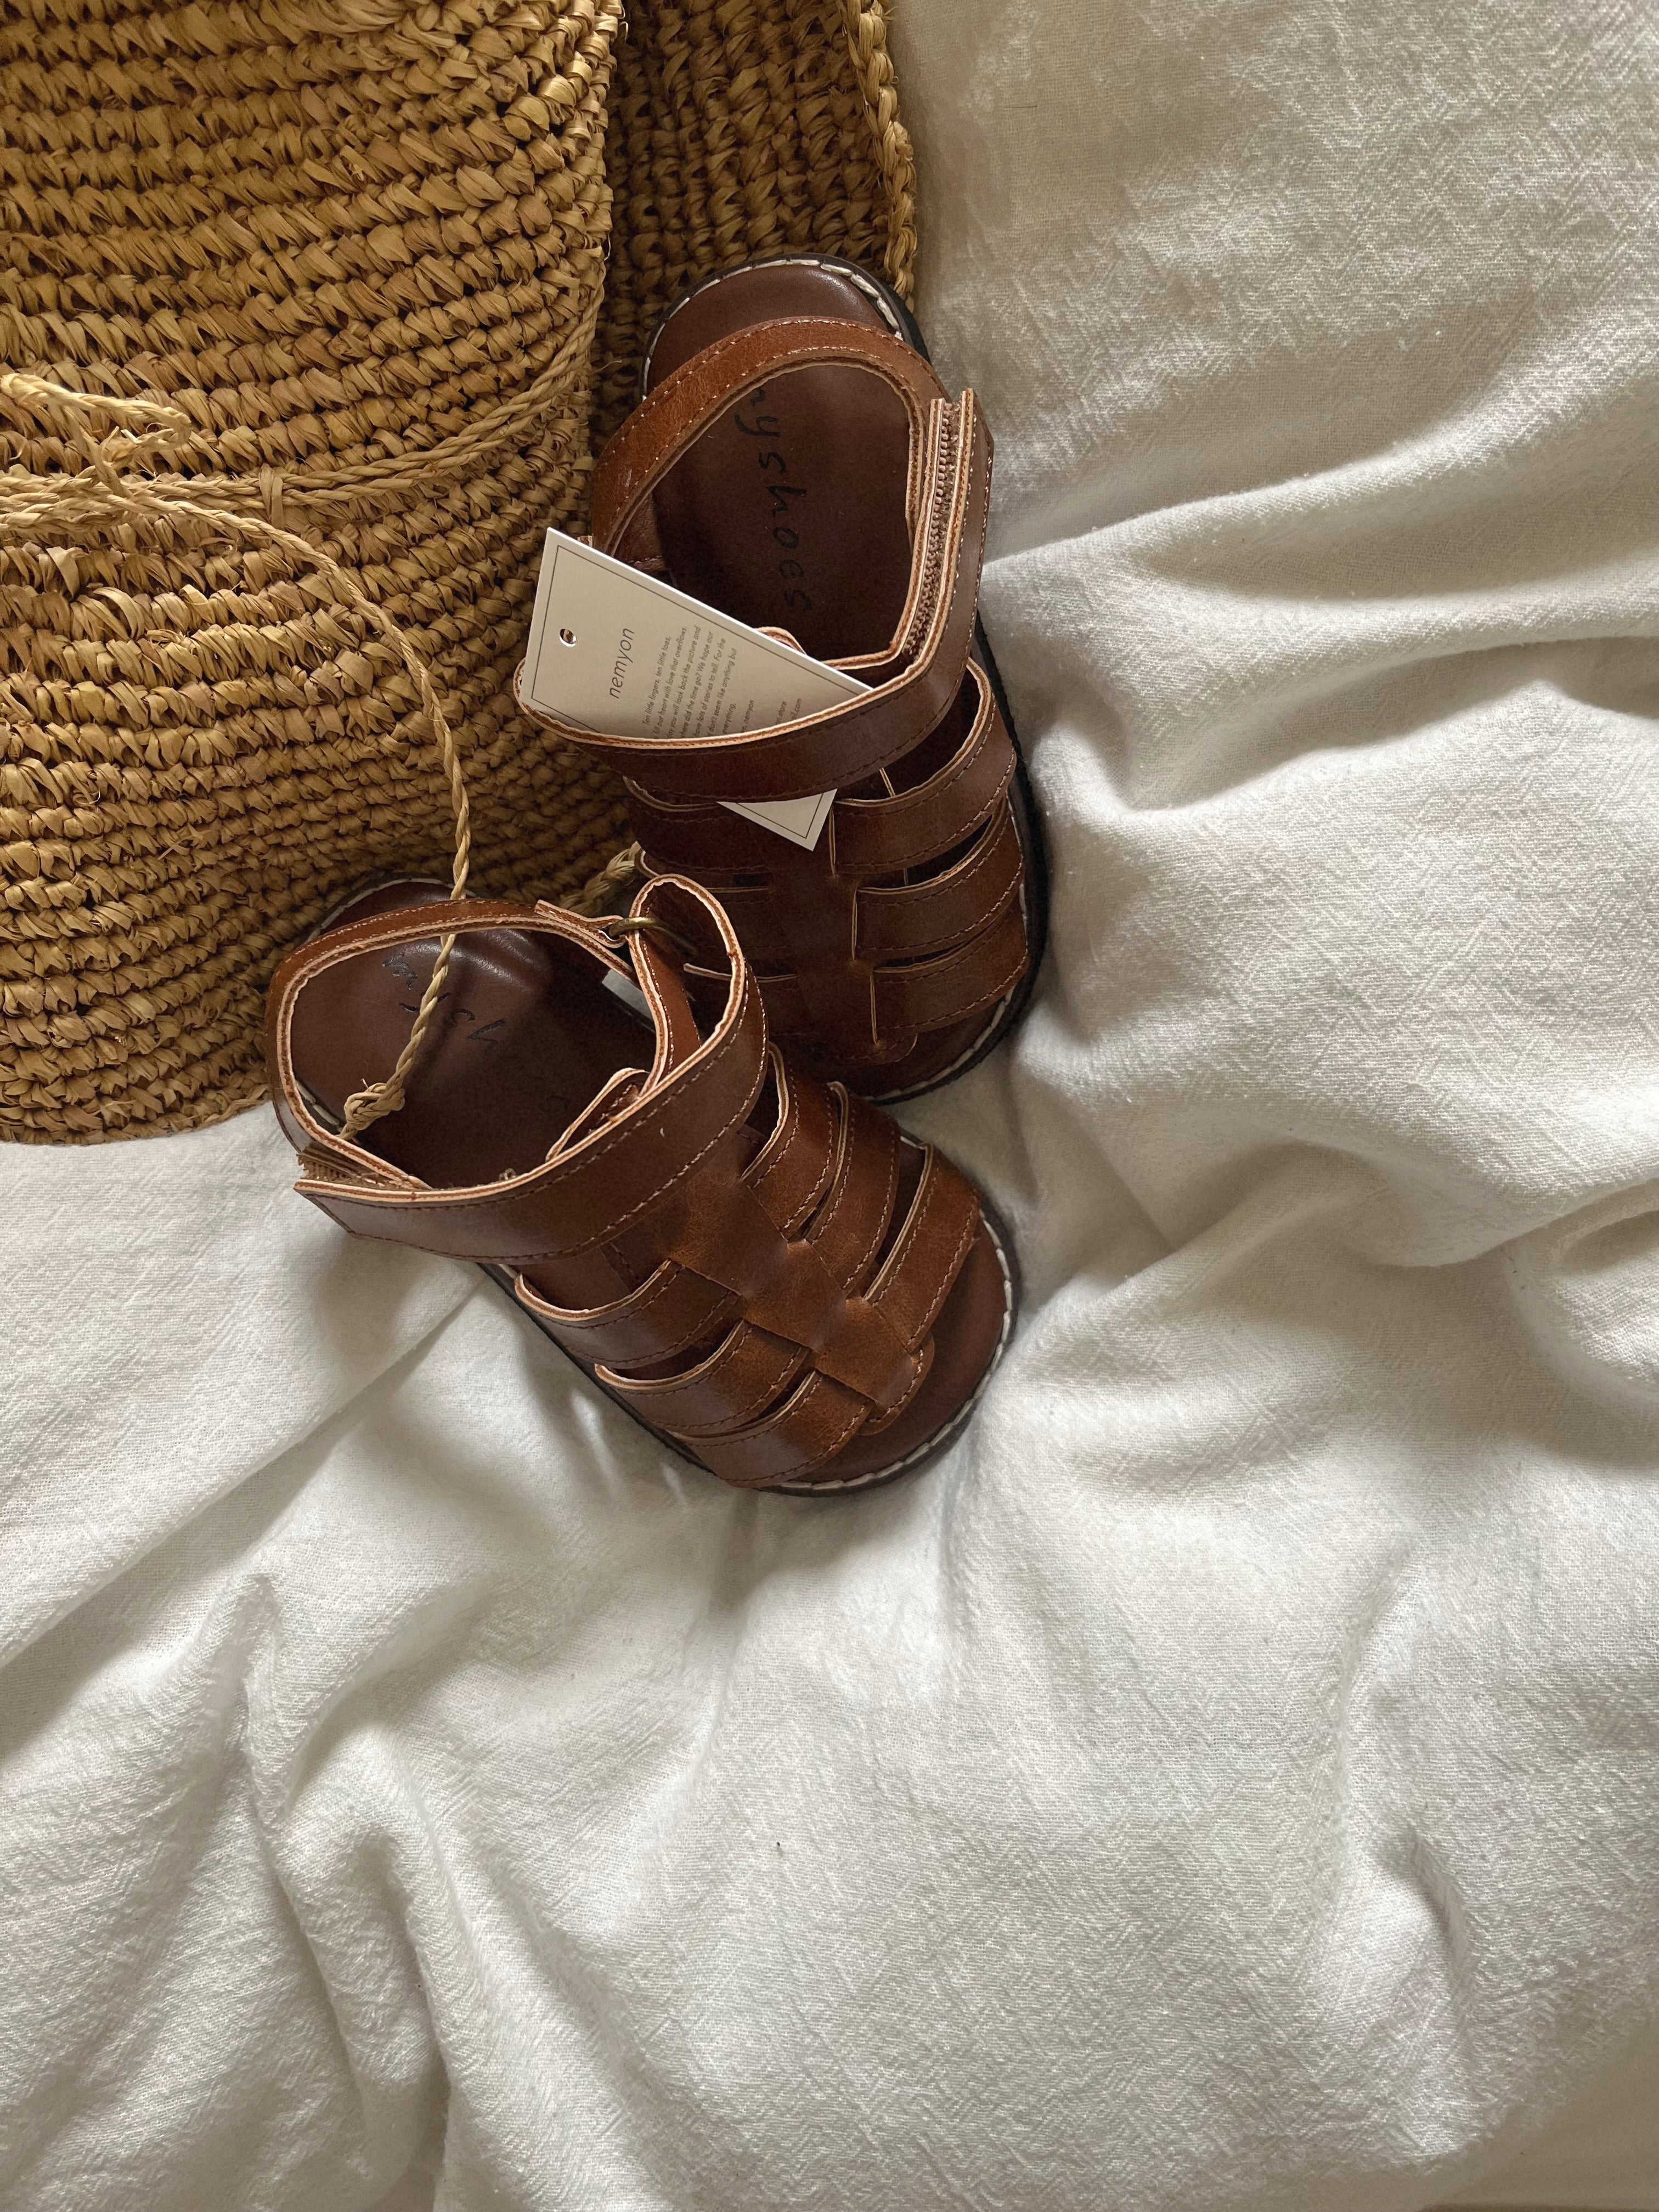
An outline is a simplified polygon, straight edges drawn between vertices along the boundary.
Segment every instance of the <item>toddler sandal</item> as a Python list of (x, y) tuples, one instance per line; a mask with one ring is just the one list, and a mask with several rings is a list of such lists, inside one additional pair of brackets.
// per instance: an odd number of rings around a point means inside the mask
[[(1046, 935), (1047, 884), (1037, 817), (975, 611), (991, 478), (992, 439), (972, 392), (951, 401), (897, 297), (865, 271), (820, 257), (750, 263), (705, 283), (668, 314), (649, 355), (646, 395), (599, 458), (592, 492), (593, 543), (754, 627), (772, 629), (868, 683), (868, 694), (796, 723), (724, 738), (654, 739), (597, 733), (526, 708), (628, 778), (633, 826), (647, 872), (681, 872), (718, 894), (756, 970), (775, 1032), (799, 1062), (885, 1103), (920, 1095), (965, 1072), (996, 1046), (1025, 1010)], [(839, 796), (814, 851), (805, 851), (716, 803), (799, 798), (834, 788)], [(693, 973), (712, 968), (713, 941), (704, 931)]]
[[(368, 892), (283, 964), (270, 990), (267, 1046), (276, 1114), (300, 1155), (300, 1191), (348, 1231), (479, 1262), (599, 1388), (678, 1455), (735, 1486), (815, 1494), (863, 1489), (921, 1467), (962, 1432), (1010, 1338), (1018, 1286), (1009, 1243), (963, 1174), (871, 1105), (791, 1066), (768, 1041), (767, 1014), (734, 931), (716, 901), (691, 883), (665, 874), (646, 884), (628, 917), (592, 921), (553, 907), (452, 900), (441, 885), (404, 882)], [(701, 1012), (684, 987), (683, 943), (714, 948), (725, 971), (719, 1007)], [(441, 992), (411, 1055), (411, 1018), (426, 998), (442, 939), (453, 941)]]

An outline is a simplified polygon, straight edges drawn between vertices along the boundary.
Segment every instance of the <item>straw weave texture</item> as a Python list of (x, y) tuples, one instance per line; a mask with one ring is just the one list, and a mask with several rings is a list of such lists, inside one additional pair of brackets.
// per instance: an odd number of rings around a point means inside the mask
[[(544, 526), (582, 527), (590, 441), (626, 410), (653, 322), (688, 281), (752, 254), (811, 246), (853, 256), (910, 291), (913, 179), (886, 48), (884, 6), (865, 0), (633, 0), (497, 1), (411, 7), (398, 0), (284, 0), (122, 10), (111, 0), (0, 0), (0, 365), (25, 374), (0, 381), (0, 1136), (78, 1141), (204, 1126), (259, 1097), (262, 994), (281, 955), (356, 884), (409, 868), (449, 875), (457, 832), (443, 751), (458, 761), (471, 804), (471, 887), (493, 895), (599, 901), (615, 884), (624, 819), (617, 787), (512, 705)], [(40, 381), (118, 403), (90, 408), (41, 391)]]

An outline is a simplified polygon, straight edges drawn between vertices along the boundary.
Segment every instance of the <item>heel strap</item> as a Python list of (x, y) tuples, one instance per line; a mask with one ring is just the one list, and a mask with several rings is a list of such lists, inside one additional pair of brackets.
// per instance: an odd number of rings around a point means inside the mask
[[(730, 969), (725, 1007), (711, 1031), (686, 1050), (696, 1032), (675, 956), (655, 932), (632, 939), (633, 966), (618, 955), (599, 924), (545, 904), (532, 911), (502, 902), (436, 903), (353, 925), (313, 941), (284, 963), (271, 988), (266, 1042), (278, 1120), (301, 1154), (300, 1192), (351, 1233), (493, 1264), (521, 1267), (605, 1243), (678, 1190), (753, 1109), (768, 1068), (766, 1021), (758, 991), (720, 905), (686, 880), (665, 876), (646, 886), (633, 906), (636, 919), (672, 918), (677, 902), (689, 899), (719, 933)], [(611, 969), (638, 979), (657, 1026), (657, 1060), (636, 1103), (534, 1170), (497, 1183), (434, 1190), (325, 1127), (311, 1110), (295, 1074), (291, 1044), (294, 1010), (306, 986), (333, 963), (414, 942), (501, 928), (561, 937)]]

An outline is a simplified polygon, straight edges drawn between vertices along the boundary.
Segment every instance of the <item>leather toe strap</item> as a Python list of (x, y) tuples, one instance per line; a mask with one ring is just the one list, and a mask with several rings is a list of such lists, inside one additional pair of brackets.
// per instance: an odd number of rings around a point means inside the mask
[(838, 798), (816, 851), (794, 853), (763, 829), (720, 807), (668, 805), (636, 790), (633, 802), (647, 871), (695, 871), (715, 890), (758, 973), (775, 1032), (865, 1066), (902, 1057), (921, 1036), (996, 1005), (1021, 978), (1028, 957), (1024, 854), (1008, 800), (1017, 759), (984, 672), (971, 663), (963, 686), (961, 720), (967, 733), (933, 773), (884, 797)]
[[(981, 1224), (978, 1195), (957, 1170), (930, 1148), (917, 1148), (908, 1202), (897, 1204), (904, 1140), (888, 1118), (837, 1088), (798, 1085), (798, 1093), (830, 1105), (836, 1124), (833, 1170), (827, 1193), (797, 1234), (787, 1237), (763, 1288), (738, 1294), (743, 1314), (696, 1358), (665, 1374), (629, 1373), (626, 1361), (607, 1363), (600, 1379), (653, 1425), (689, 1439), (708, 1466), (729, 1482), (763, 1485), (795, 1478), (833, 1454), (864, 1425), (882, 1426), (901, 1413), (926, 1377), (933, 1358), (931, 1332)], [(755, 1194), (775, 1187), (764, 1169), (725, 1198), (718, 1216), (696, 1207), (696, 1226), (677, 1242), (678, 1264), (706, 1280), (767, 1269), (766, 1250), (781, 1231)]]

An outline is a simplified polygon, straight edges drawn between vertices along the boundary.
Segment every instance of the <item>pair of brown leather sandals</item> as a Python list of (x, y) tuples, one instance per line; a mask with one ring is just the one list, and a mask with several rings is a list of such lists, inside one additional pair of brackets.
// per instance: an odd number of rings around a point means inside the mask
[[(270, 994), (269, 1051), (276, 1113), (301, 1156), (299, 1190), (349, 1231), (480, 1262), (594, 1382), (674, 1452), (734, 1486), (817, 1494), (859, 1490), (915, 1470), (963, 1431), (1012, 1333), (1018, 1282), (1009, 1237), (966, 1177), (880, 1109), (952, 1080), (994, 1049), (1024, 1012), (1042, 950), (1048, 898), (1038, 821), (975, 611), (991, 474), (991, 438), (971, 392), (951, 402), (902, 303), (866, 271), (808, 255), (744, 265), (702, 284), (666, 316), (647, 360), (643, 400), (598, 460), (592, 505), (597, 546), (864, 679), (861, 696), (806, 720), (730, 738), (650, 740), (565, 728), (564, 736), (626, 776), (646, 882), (625, 918), (448, 898), (442, 885), (407, 880), (361, 894), (280, 969)], [(719, 803), (796, 798), (834, 788), (838, 796), (816, 848), (801, 850)], [(356, 1127), (347, 1103), (397, 1067), (445, 939), (453, 939), (442, 989), (392, 1113)]]

